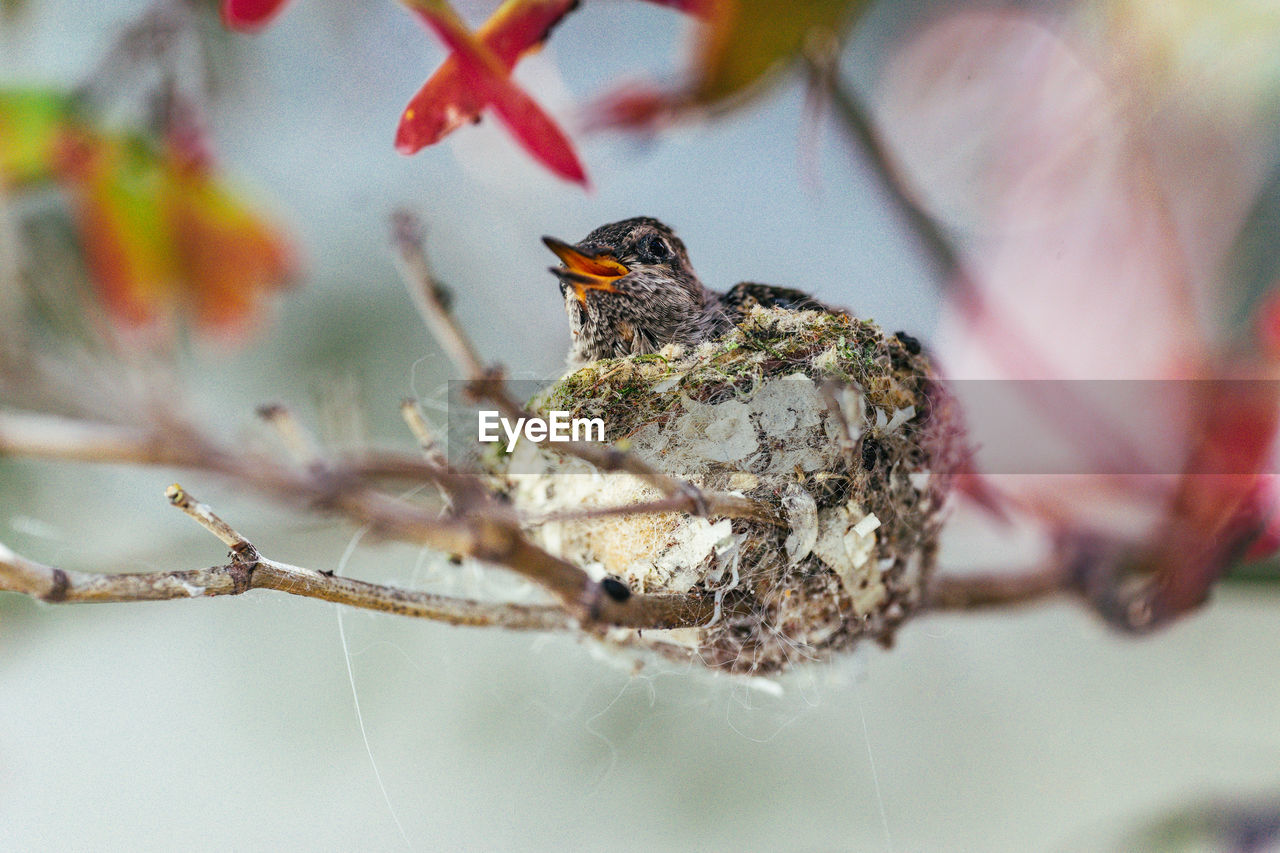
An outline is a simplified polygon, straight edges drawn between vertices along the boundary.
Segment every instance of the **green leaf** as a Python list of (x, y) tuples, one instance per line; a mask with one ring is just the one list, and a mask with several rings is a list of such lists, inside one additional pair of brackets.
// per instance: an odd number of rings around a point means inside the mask
[(41, 89), (0, 89), (0, 180), (11, 188), (52, 179), (61, 141), (72, 115), (74, 99), (65, 92)]

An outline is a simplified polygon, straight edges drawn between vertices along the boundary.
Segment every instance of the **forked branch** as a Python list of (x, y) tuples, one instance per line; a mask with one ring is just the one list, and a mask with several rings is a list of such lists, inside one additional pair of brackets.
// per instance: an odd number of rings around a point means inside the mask
[(230, 549), (231, 562), (198, 570), (130, 573), (88, 573), (61, 569), (32, 561), (0, 545), (0, 589), (21, 593), (52, 603), (93, 603), (151, 601), (236, 595), (255, 589), (268, 589), (362, 608), (469, 626), (492, 626), (524, 630), (566, 630), (574, 623), (562, 608), (551, 605), (523, 605), (462, 599), (368, 583), (271, 560), (207, 507), (175, 484), (167, 491), (168, 500), (216, 536)]

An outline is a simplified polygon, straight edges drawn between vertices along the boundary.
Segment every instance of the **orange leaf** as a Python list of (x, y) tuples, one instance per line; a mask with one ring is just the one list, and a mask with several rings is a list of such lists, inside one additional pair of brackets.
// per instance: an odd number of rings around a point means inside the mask
[(164, 208), (182, 275), (188, 308), (199, 326), (230, 332), (252, 320), (262, 295), (283, 286), (293, 272), (295, 264), (292, 251), (280, 234), (228, 191), (207, 170), (183, 168), (180, 160), (166, 162), (164, 189)]
[(58, 171), (71, 196), (90, 279), (113, 322), (134, 328), (188, 316), (200, 327), (229, 331), (250, 321), (262, 295), (281, 286), (293, 270), (293, 258), (281, 235), (227, 190), (203, 162), (193, 163), (187, 152), (172, 144), (161, 151), (138, 138), (101, 136), (80, 128), (68, 133), (61, 146)]

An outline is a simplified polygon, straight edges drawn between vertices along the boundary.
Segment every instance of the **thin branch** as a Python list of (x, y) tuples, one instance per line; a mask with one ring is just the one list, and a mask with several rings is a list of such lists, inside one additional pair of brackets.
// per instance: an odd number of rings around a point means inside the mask
[(407, 398), (401, 402), (401, 414), (407, 426), (416, 439), (423, 454), (427, 461), (438, 466), (446, 465), (446, 458), (431, 430), (421, 412), (416, 400)]
[(296, 464), (305, 467), (315, 466), (321, 464), (322, 458), (319, 442), (298, 420), (291, 410), (281, 404), (271, 404), (258, 407), (257, 414), (280, 438), (285, 448)]
[(151, 430), (42, 414), (0, 410), (0, 455), (20, 455), (25, 457), (96, 463), (202, 467), (217, 468), (221, 460), (214, 459), (210, 448), (199, 446), (192, 434), (178, 431)]
[(6, 336), (18, 336), (19, 325), (17, 321), (24, 297), (24, 277), (25, 251), (20, 234), (17, 219), (12, 207), (6, 187), (0, 182), (0, 319)]
[(962, 272), (960, 254), (941, 227), (916, 200), (908, 190), (909, 183), (900, 166), (881, 136), (869, 113), (852, 90), (841, 81), (838, 71), (838, 55), (811, 51), (803, 55), (816, 85), (826, 90), (845, 129), (859, 145), (880, 180), (881, 186), (917, 236), (945, 279), (950, 279), (956, 272)]
[(269, 589), (373, 610), (461, 625), (502, 627), (523, 630), (569, 630), (574, 622), (560, 607), (547, 605), (523, 605), (454, 598), (344, 578), (263, 558), (251, 544), (203, 504), (175, 485), (169, 488), (169, 501), (183, 510), (232, 549), (232, 563), (198, 570), (110, 574), (77, 572), (45, 565), (20, 556), (0, 543), (0, 590), (20, 593), (52, 603), (101, 603), (151, 601), (238, 595), (253, 589)]
[(464, 493), (475, 490), (485, 494), (482, 485), (475, 476), (459, 470), (436, 464), (429, 460), (395, 451), (370, 449), (342, 456), (331, 463), (331, 471), (336, 476), (343, 476), (363, 480), (400, 481), (419, 483), (425, 480), (435, 484), (456, 500)]
[(392, 214), (393, 240), (401, 274), (425, 324), (453, 362), (470, 377), (478, 377), (487, 373), (483, 362), (470, 340), (454, 321), (445, 301), (442, 289), (432, 274), (423, 246), (422, 228), (416, 217), (406, 210), (397, 210)]
[[(511, 534), (497, 518), (440, 518), (427, 510), (370, 489), (360, 480), (359, 471), (325, 466), (299, 471), (258, 456), (237, 456), (210, 443), (193, 433), (179, 431), (170, 436), (164, 429), (152, 431), (22, 413), (0, 412), (0, 453), (107, 463), (153, 464), (219, 472), (283, 500), (334, 511), (359, 524), (367, 524), (376, 534), (508, 566), (519, 573), (531, 574), (518, 565), (508, 565), (506, 541)], [(551, 576), (530, 575), (568, 602), (575, 602), (589, 582), (585, 573), (567, 563)]]
[(992, 609), (1034, 603), (1053, 596), (1077, 592), (1072, 583), (1072, 575), (1060, 563), (1042, 568), (1021, 572), (997, 572), (935, 576), (925, 595), (925, 608), (933, 611)]
[(116, 574), (79, 572), (52, 567), (26, 558), (0, 544), (0, 590), (22, 594), (51, 603), (91, 603), (165, 600), (238, 594), (248, 589), (247, 573), (242, 565), (234, 564), (190, 571), (180, 571)]
[(181, 510), (211, 533), (243, 561), (250, 562), (256, 561), (260, 556), (248, 540), (213, 512), (210, 507), (197, 501), (176, 483), (167, 487), (165, 495), (170, 504)]
[(385, 535), (455, 553), (471, 554), (480, 536), (462, 521), (437, 518), (403, 501), (380, 495), (362, 484), (355, 472), (336, 467), (323, 470), (297, 471), (260, 456), (238, 455), (215, 445), (193, 431), (166, 427), (148, 430), (46, 415), (0, 411), (0, 454), (99, 463), (162, 465), (222, 473), (278, 498), (339, 511)]
[(587, 520), (624, 515), (653, 514), (688, 511), (688, 501), (684, 496), (651, 501), (609, 506), (559, 510), (536, 516), (527, 517), (521, 520), (527, 526), (536, 527), (550, 523)]

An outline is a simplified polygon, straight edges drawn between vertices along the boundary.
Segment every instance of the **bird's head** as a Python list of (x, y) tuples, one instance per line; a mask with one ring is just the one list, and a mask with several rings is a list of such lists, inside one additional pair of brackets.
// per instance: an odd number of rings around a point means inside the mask
[(666, 224), (650, 217), (638, 217), (600, 226), (575, 245), (547, 236), (542, 240), (562, 263), (550, 270), (559, 280), (574, 339), (573, 360), (587, 361), (599, 358), (654, 351), (667, 343), (685, 343), (683, 330), (705, 313), (707, 300), (704, 289), (691, 266), (685, 245)]
[(637, 217), (601, 226), (594, 230), (575, 246), (546, 235), (542, 241), (562, 261), (562, 266), (550, 269), (559, 278), (563, 293), (586, 305), (592, 295), (635, 293), (637, 285), (662, 280), (679, 284), (700, 286), (690, 264), (686, 248), (670, 227), (652, 217)]

